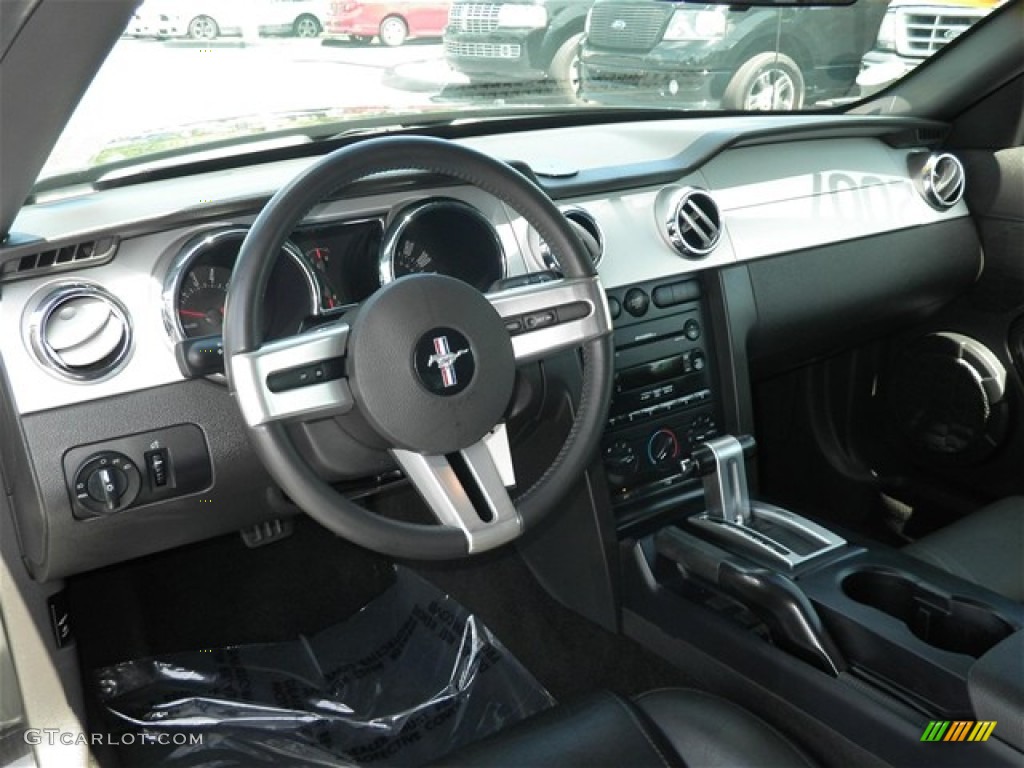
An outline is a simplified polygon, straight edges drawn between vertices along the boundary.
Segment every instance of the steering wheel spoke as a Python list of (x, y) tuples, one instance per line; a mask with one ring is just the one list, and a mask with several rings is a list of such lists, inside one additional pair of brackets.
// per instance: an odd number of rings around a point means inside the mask
[(257, 350), (236, 354), (230, 360), (232, 382), (243, 417), (250, 428), (280, 421), (295, 421), (334, 416), (352, 410), (353, 398), (345, 372), (345, 357), (350, 329), (347, 323), (339, 322), (266, 344)]
[(517, 363), (529, 362), (546, 357), (561, 350), (578, 347), (611, 332), (611, 320), (604, 293), (597, 277), (568, 278), (491, 293), (487, 297), (504, 321), (510, 334)]
[(507, 435), (503, 423), (481, 440), (453, 455), (428, 455), (397, 449), (391, 451), (393, 456), (440, 523), (461, 531), (466, 539), (468, 553), (483, 551), (499, 546), (518, 537), (522, 532), (523, 524), (505, 486), (515, 485)]

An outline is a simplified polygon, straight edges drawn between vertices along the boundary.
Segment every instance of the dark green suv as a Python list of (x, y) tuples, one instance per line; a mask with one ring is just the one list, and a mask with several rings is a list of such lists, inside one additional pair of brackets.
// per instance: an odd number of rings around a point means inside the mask
[(444, 37), (445, 56), (452, 68), (469, 77), (474, 83), (551, 80), (564, 90), (574, 92), (578, 86), (577, 54), (587, 14), (594, 0), (540, 0), (536, 2), (480, 2), (476, 0), (454, 0), (449, 11), (448, 25)]
[(871, 48), (886, 7), (885, 0), (858, 0), (851, 6), (808, 9), (688, 4), (663, 0), (596, 0), (588, 18), (587, 34), (580, 51), (580, 95), (589, 100), (614, 104), (618, 95), (627, 93), (634, 104), (640, 92), (653, 102), (667, 101), (676, 105), (743, 110), (797, 110), (807, 103), (845, 97), (853, 87), (863, 54)]

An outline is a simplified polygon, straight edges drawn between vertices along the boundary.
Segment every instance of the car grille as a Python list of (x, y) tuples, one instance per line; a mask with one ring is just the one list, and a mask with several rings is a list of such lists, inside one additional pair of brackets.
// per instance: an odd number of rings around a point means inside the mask
[(448, 25), (449, 31), (470, 34), (487, 34), (493, 32), (498, 26), (499, 5), (491, 3), (453, 3), (449, 8)]
[(650, 51), (659, 40), (665, 25), (672, 13), (672, 5), (668, 3), (658, 4), (596, 4), (591, 11), (588, 39), (593, 47), (627, 51)]
[(445, 49), (447, 54), (458, 57), (500, 59), (518, 59), (521, 55), (521, 45), (515, 44), (469, 43), (445, 40)]
[(909, 10), (899, 11), (899, 19), (897, 39), (897, 52), (904, 56), (923, 57), (930, 56), (955, 39), (986, 14), (987, 10), (965, 9), (955, 9), (951, 8), (939, 14), (913, 12)]

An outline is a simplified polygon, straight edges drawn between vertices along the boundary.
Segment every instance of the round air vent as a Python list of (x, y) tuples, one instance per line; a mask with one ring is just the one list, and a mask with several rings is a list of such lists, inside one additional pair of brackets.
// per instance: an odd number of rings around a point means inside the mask
[[(604, 241), (604, 236), (595, 218), (583, 208), (572, 207), (561, 210), (563, 214), (573, 227), (586, 248), (593, 264), (597, 266), (603, 257)], [(560, 268), (550, 249), (544, 240), (537, 236), (536, 248), (546, 268), (556, 270)]]
[(965, 172), (960, 160), (951, 154), (944, 153), (922, 156), (918, 155), (911, 159), (912, 166), (911, 170), (915, 184), (923, 198), (933, 207), (939, 210), (946, 210), (956, 205), (963, 197), (965, 186)]
[(29, 321), (28, 333), (31, 347), (37, 358), (46, 368), (65, 378), (75, 381), (93, 381), (111, 375), (126, 361), (131, 348), (131, 327), (128, 314), (123, 305), (107, 292), (91, 284), (64, 284), (53, 289), (42, 298)]
[(716, 203), (709, 193), (703, 190), (694, 188), (684, 188), (676, 194), (670, 205), (670, 212), (666, 223), (669, 242), (679, 253), (688, 258), (702, 258), (710, 254), (719, 242), (722, 230), (721, 213)]
[(996, 355), (979, 341), (959, 334), (944, 332), (924, 336), (902, 352), (888, 379), (885, 389), (887, 402), (895, 425), (912, 447), (928, 457), (973, 461), (984, 457), (999, 445), (1005, 436), (1007, 423), (1006, 370)]

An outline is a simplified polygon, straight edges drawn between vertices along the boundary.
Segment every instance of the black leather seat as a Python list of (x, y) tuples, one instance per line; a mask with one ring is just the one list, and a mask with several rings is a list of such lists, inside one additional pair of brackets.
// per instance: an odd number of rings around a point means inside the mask
[(1007, 497), (905, 547), (903, 551), (962, 578), (1018, 601), (1024, 601), (1024, 497)]
[(602, 766), (638, 768), (695, 767), (700, 766), (738, 768), (745, 766), (813, 766), (809, 758), (783, 735), (751, 713), (723, 699), (694, 690), (666, 689), (644, 694), (631, 701), (605, 691), (576, 704), (555, 707), (442, 759), (437, 765), (481, 768), (593, 768)]

